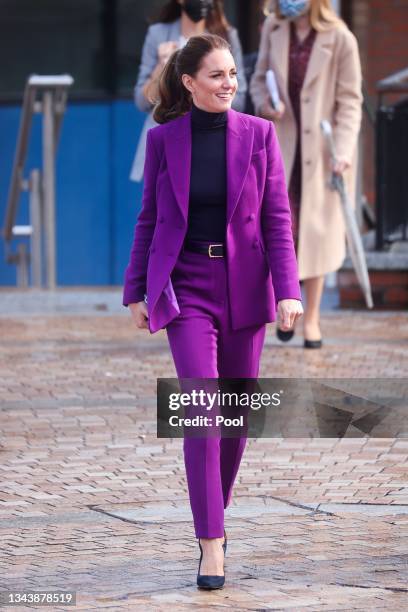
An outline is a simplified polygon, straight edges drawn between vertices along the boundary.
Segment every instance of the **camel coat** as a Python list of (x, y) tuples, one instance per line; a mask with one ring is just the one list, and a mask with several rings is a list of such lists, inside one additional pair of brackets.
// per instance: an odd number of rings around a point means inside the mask
[[(348, 160), (352, 166), (343, 174), (351, 201), (354, 206), (357, 168), (358, 138), (361, 121), (362, 95), (361, 90), (361, 69), (356, 38), (344, 24), (317, 34), (312, 50), (301, 94), (301, 109), (302, 195), (300, 211), (298, 249), (297, 254), (299, 278), (303, 279), (323, 275), (336, 270), (340, 267), (345, 256), (345, 228), (338, 194), (329, 189), (328, 184), (330, 177), (330, 159), (326, 143), (321, 132), (320, 121), (327, 118), (332, 124), (337, 155)], [(268, 96), (265, 80), (266, 69), (271, 68), (275, 74), (281, 98), (286, 109), (282, 118), (275, 123), (284, 161), (286, 181), (288, 186), (294, 161), (297, 133), (297, 127), (288, 92), (288, 70), (290, 29), (288, 20), (280, 20), (272, 13), (264, 22), (258, 59), (250, 85), (250, 91), (257, 115)]]

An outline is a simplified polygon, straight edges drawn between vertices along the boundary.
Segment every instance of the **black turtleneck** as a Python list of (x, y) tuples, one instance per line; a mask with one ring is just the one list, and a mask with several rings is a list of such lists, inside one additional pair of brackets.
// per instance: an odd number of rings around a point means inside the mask
[(226, 225), (226, 200), (227, 196), (226, 173), (226, 136), (227, 112), (215, 113), (202, 110), (193, 105), (191, 115), (192, 139), (192, 150), (188, 225), (186, 238), (190, 240), (202, 240), (214, 242), (224, 242)]

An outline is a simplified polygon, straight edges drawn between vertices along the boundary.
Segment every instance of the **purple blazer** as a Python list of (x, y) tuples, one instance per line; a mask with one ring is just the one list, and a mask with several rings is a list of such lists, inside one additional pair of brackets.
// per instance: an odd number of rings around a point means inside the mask
[[(227, 174), (227, 206), (226, 251), (232, 326), (235, 330), (276, 320), (276, 303), (285, 298), (301, 299), (294, 245), (292, 235), (290, 210), (280, 149), (273, 123), (228, 109), (226, 142)], [(191, 112), (174, 120), (150, 129), (147, 136), (142, 207), (136, 223), (130, 258), (125, 274), (123, 305), (142, 301), (146, 292), (150, 332), (153, 333), (164, 327), (179, 314), (180, 310), (171, 280), (171, 273), (181, 251), (187, 228), (191, 158)]]

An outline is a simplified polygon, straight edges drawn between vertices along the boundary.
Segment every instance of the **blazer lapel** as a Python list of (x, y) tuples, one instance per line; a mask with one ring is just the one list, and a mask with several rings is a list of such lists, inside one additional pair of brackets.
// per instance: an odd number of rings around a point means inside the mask
[[(290, 25), (288, 20), (282, 20), (271, 33), (271, 51), (273, 62), (276, 72), (276, 77), (278, 85), (286, 106), (291, 108), (291, 105), (288, 92), (289, 47), (290, 41)], [(332, 55), (332, 47), (334, 39), (334, 28), (323, 32), (318, 32), (311, 52), (302, 89), (308, 88), (311, 84), (322, 72), (327, 61), (329, 61)]]
[[(227, 224), (230, 222), (242, 190), (248, 170), (252, 153), (253, 139), (253, 128), (248, 126), (238, 113), (231, 109), (228, 113), (226, 141), (227, 187)], [(171, 123), (165, 137), (165, 149), (168, 171), (173, 191), (177, 202), (184, 219), (187, 221), (190, 186), (191, 162), (191, 149), (192, 141), (190, 112)]]
[(173, 191), (181, 212), (185, 220), (187, 220), (190, 185), (191, 159), (191, 125), (190, 112), (187, 113), (171, 123), (165, 137), (165, 150), (167, 163), (167, 167)]
[(228, 112), (226, 142), (227, 185), (227, 224), (230, 222), (240, 196), (246, 177), (249, 168), (252, 151), (254, 134), (253, 128), (248, 126), (239, 113), (231, 109)]
[(288, 101), (288, 75), (289, 53), (289, 21), (284, 20), (271, 31), (271, 53), (276, 74), (275, 75), (277, 81), (279, 92), (286, 98), (285, 103)]
[(332, 48), (334, 37), (334, 28), (323, 32), (318, 32), (314, 42), (309, 60), (303, 85), (303, 90), (307, 89), (318, 76), (323, 73), (325, 65), (330, 59), (332, 55)]

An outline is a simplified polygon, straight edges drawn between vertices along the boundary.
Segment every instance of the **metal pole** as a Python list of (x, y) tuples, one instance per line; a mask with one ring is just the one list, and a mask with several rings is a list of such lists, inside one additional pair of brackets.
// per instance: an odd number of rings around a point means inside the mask
[(27, 260), (28, 258), (26, 246), (22, 241), (17, 248), (17, 286), (21, 288), (28, 288), (28, 264)]
[(3, 230), (3, 235), (6, 240), (11, 240), (13, 228), (17, 214), (18, 204), (18, 199), (20, 195), (24, 164), (27, 152), (32, 120), (32, 115), (35, 99), (35, 91), (31, 88), (26, 87), (24, 94), (22, 119), (20, 124), (16, 149), (9, 192)]
[(42, 221), (41, 198), (41, 181), (39, 169), (36, 169), (31, 172), (30, 179), (30, 217), (32, 230), (31, 237), (30, 259), (31, 269), (31, 282), (34, 287), (41, 288), (42, 284)]
[(362, 132), (360, 132), (358, 139), (358, 163), (356, 183), (356, 215), (358, 223), (359, 229), (362, 230), (363, 224), (363, 212), (362, 208), (363, 202), (363, 187), (364, 153)]
[(46, 286), (50, 289), (55, 289), (56, 285), (56, 247), (55, 206), (55, 138), (54, 133), (55, 129), (54, 102), (54, 96), (52, 91), (46, 90), (43, 97), (43, 158), (44, 162), (43, 179), (44, 215), (45, 242), (46, 244)]

